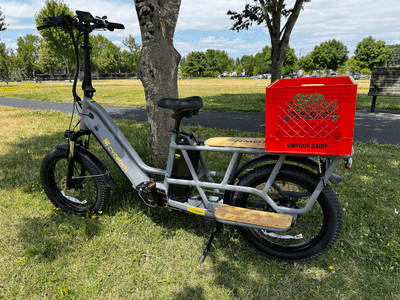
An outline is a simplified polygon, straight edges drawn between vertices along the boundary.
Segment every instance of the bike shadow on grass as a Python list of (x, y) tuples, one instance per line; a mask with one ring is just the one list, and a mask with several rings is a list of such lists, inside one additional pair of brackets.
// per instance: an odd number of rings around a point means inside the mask
[[(46, 196), (41, 185), (40, 176), (40, 165), (46, 154), (59, 142), (64, 142), (63, 132), (57, 132), (49, 135), (43, 135), (30, 138), (21, 138), (18, 143), (4, 141), (5, 147), (8, 151), (0, 154), (0, 167), (2, 175), (0, 179), (0, 186), (5, 195), (17, 195), (17, 201), (6, 204), (15, 209), (10, 214), (9, 219), (5, 218), (6, 222), (9, 222), (17, 234), (19, 243), (23, 246), (26, 256), (34, 257), (44, 261), (51, 261), (56, 258), (60, 252), (76, 251), (73, 246), (77, 231), (89, 241), (103, 230), (98, 219), (89, 217), (73, 217), (63, 213), (52, 205)], [(5, 239), (10, 239), (12, 245), (14, 237), (6, 235)], [(21, 218), (18, 214), (25, 216)]]
[[(202, 265), (198, 262), (198, 268), (210, 269), (213, 271), (204, 271), (215, 274), (215, 284), (227, 291), (232, 291), (232, 295), (241, 295), (247, 288), (256, 289), (260, 289), (260, 281), (253, 278), (271, 278), (276, 269), (284, 270), (287, 264), (274, 261), (268, 259), (249, 246), (240, 235), (234, 226), (224, 225), (222, 233), (216, 235), (212, 243), (211, 249)], [(132, 194), (131, 204), (125, 209), (129, 209), (135, 206), (154, 222), (156, 227), (162, 228), (160, 238), (168, 240), (174, 244), (175, 233), (182, 230), (197, 239), (200, 238), (203, 242), (199, 247), (198, 245), (187, 250), (191, 252), (187, 257), (194, 257), (196, 263), (204, 251), (216, 222), (191, 214), (181, 211), (170, 210), (167, 208), (150, 208), (143, 204), (139, 198), (135, 198)], [(208, 299), (207, 290), (202, 283), (196, 284), (193, 283), (183, 287), (176, 293), (167, 296), (170, 299)], [(114, 215), (122, 210), (115, 206), (110, 208), (107, 213)], [(249, 277), (249, 274), (259, 274), (254, 277)], [(177, 253), (181, 252), (178, 248)], [(190, 263), (194, 263), (191, 259)]]
[[(43, 263), (50, 263), (62, 254), (76, 252), (77, 240), (77, 235), (86, 241), (94, 238), (102, 233), (101, 216), (93, 218), (89, 216), (84, 218), (75, 216), (71, 216), (55, 209), (40, 188), (39, 172), (41, 163), (45, 155), (53, 148), (56, 143), (64, 141), (62, 132), (57, 132), (52, 134), (23, 139), (18, 143), (7, 145), (10, 151), (0, 155), (1, 168), (6, 171), (0, 181), (3, 190), (20, 189), (27, 199), (19, 204), (31, 210), (41, 210), (36, 213), (25, 211), (29, 217), (24, 217), (18, 220), (15, 225), (20, 246), (23, 244), (24, 254), (34, 258)], [(111, 190), (111, 197), (110, 206), (103, 213), (111, 217), (125, 211), (132, 213), (139, 211), (147, 216), (158, 226), (163, 228), (165, 232), (174, 232), (178, 230), (184, 230), (204, 240), (204, 246), (192, 250), (200, 257), (216, 223), (184, 212), (178, 212), (167, 209), (149, 208), (140, 200), (130, 183), (123, 174), (115, 165), (104, 151), (94, 151), (109, 169), (116, 184)], [(255, 258), (259, 261), (266, 261), (263, 257), (251, 249), (232, 226), (225, 226), (222, 234), (217, 235), (213, 242), (212, 248), (206, 259), (218, 275), (216, 281), (226, 288), (235, 289), (238, 282), (250, 280), (246, 276), (250, 263), (255, 272), (263, 273), (264, 265), (256, 266), (250, 261)], [(173, 296), (177, 299), (190, 298), (202, 299), (206, 298), (206, 293), (202, 286), (188, 286)], [(231, 274), (233, 269), (240, 280), (232, 281)], [(163, 238), (174, 239), (173, 235), (167, 235)], [(47, 206), (46, 209), (37, 206)], [(28, 197), (35, 201), (30, 202)]]

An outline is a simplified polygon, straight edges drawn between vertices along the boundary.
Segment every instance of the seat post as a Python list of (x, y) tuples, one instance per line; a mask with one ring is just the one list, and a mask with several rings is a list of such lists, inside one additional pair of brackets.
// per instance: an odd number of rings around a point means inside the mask
[(172, 117), (175, 119), (175, 122), (173, 130), (177, 132), (181, 131), (180, 130), (180, 126), (182, 118), (183, 117), (173, 115)]

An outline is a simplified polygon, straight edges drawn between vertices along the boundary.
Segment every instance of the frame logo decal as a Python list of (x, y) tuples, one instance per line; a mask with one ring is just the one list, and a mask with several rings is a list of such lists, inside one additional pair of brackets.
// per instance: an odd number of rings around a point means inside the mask
[(102, 142), (103, 144), (109, 152), (110, 154), (115, 160), (120, 167), (124, 172), (128, 172), (128, 168), (126, 166), (123, 162), (122, 160), (113, 149), (110, 145), (111, 144), (108, 140), (107, 138)]
[(198, 208), (196, 207), (189, 206), (188, 205), (187, 210), (190, 212), (195, 214), (202, 215), (204, 216), (205, 214), (205, 209)]

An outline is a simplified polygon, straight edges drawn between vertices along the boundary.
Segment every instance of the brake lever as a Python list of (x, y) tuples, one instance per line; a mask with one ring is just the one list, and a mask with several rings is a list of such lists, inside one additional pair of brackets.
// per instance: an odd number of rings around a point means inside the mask
[(114, 27), (110, 26), (109, 28), (109, 22), (107, 21), (105, 21), (105, 29), (106, 27), (109, 31), (113, 32), (111, 31), (114, 31)]
[(53, 27), (52, 25), (45, 25), (37, 27), (37, 31), (38, 29), (39, 31), (45, 29), (47, 29)]
[(106, 18), (97, 16), (94, 18), (97, 24), (97, 21), (99, 23), (106, 24)]

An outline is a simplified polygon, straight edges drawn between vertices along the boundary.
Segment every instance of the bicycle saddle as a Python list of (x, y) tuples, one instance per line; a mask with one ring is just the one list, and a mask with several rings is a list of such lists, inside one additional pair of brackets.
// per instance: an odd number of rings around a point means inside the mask
[(174, 118), (178, 117), (179, 118), (185, 117), (190, 118), (193, 114), (197, 114), (199, 110), (203, 107), (203, 102), (200, 96), (193, 96), (186, 98), (163, 98), (158, 100), (158, 106), (164, 108), (170, 109), (174, 111)]

